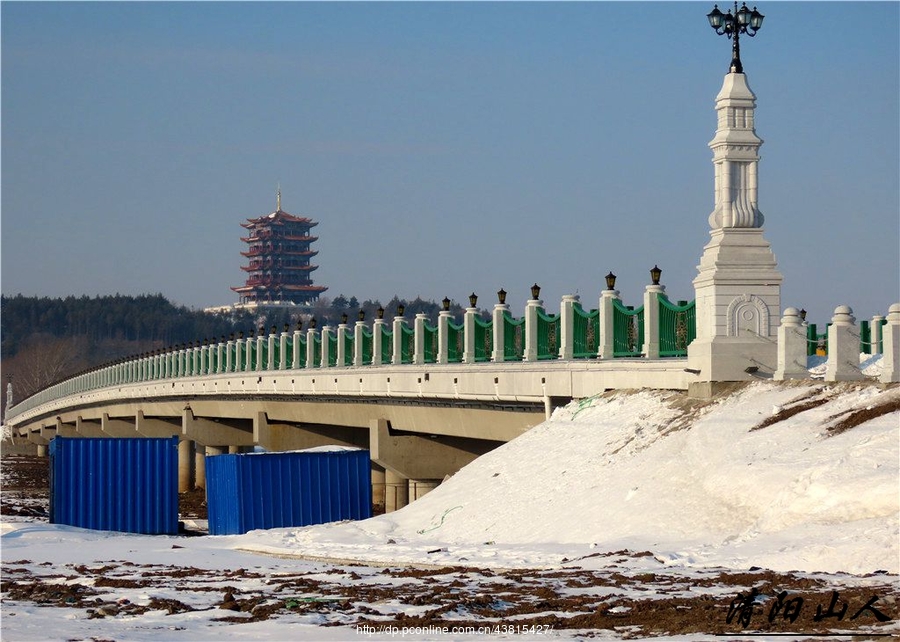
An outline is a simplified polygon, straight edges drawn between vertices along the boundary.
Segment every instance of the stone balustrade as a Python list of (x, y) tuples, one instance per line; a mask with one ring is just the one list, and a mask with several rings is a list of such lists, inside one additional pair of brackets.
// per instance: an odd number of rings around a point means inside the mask
[(818, 351), (828, 355), (824, 377), (825, 381), (849, 381), (866, 379), (860, 368), (860, 354), (882, 354), (882, 370), (879, 380), (884, 383), (900, 382), (900, 302), (891, 306), (887, 317), (875, 315), (870, 323), (857, 324), (851, 308), (845, 304), (837, 307), (824, 335), (817, 334), (815, 325), (806, 323), (803, 312), (791, 307), (784, 310), (778, 333), (778, 366), (773, 378), (777, 380), (809, 378), (807, 358)]

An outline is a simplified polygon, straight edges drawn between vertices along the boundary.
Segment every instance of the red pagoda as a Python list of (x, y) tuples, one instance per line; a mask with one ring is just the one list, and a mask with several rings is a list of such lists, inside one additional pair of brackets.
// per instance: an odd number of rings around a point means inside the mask
[(240, 305), (282, 305), (287, 304), (306, 305), (316, 301), (321, 293), (328, 287), (312, 285), (311, 273), (319, 267), (311, 264), (309, 260), (319, 252), (310, 249), (311, 244), (319, 237), (310, 235), (310, 230), (319, 223), (308, 218), (294, 216), (282, 210), (280, 192), (278, 192), (276, 211), (266, 216), (248, 220), (240, 225), (249, 231), (249, 235), (240, 239), (249, 245), (241, 254), (249, 259), (249, 265), (240, 267), (249, 274), (245, 285), (231, 288), (240, 295)]

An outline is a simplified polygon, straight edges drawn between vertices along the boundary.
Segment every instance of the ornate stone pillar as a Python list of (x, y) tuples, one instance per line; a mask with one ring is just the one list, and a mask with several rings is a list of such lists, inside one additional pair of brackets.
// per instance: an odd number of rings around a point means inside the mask
[(780, 314), (780, 290), (782, 279), (769, 243), (763, 237), (763, 216), (758, 207), (758, 150), (763, 141), (756, 136), (754, 125), (755, 96), (748, 86), (744, 73), (728, 73), (716, 100), (718, 125), (715, 137), (709, 145), (713, 152), (715, 208), (709, 218), (711, 239), (704, 249), (694, 283), (696, 297), (697, 337), (688, 348), (689, 367), (697, 372), (697, 380), (701, 382), (744, 380), (775, 371), (777, 366), (776, 343), (776, 324)]

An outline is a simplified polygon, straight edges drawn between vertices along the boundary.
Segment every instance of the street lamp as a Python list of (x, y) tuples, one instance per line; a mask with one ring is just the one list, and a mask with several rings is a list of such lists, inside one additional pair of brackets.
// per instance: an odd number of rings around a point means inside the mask
[(724, 14), (714, 4), (714, 9), (707, 16), (710, 25), (718, 35), (724, 35), (733, 40), (732, 57), (730, 72), (737, 73), (744, 73), (740, 59), (739, 35), (743, 33), (753, 38), (762, 25), (764, 17), (755, 7), (750, 11), (744, 2), (739, 10), (735, 0), (734, 5), (734, 13), (730, 10)]
[(615, 274), (614, 275), (611, 271), (606, 275), (605, 279), (607, 287), (607, 290), (614, 290), (617, 278)]
[(651, 279), (653, 285), (659, 285), (662, 271), (656, 264), (650, 271)]

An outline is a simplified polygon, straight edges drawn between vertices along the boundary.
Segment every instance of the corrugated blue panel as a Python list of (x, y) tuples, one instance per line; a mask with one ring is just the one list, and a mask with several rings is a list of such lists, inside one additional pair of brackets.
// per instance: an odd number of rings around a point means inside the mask
[(256, 529), (302, 526), (349, 519), (365, 519), (371, 516), (371, 477), (369, 452), (365, 450), (303, 452), (217, 455), (206, 457), (206, 484), (209, 532), (213, 535), (240, 534)]
[(178, 530), (178, 438), (75, 438), (55, 437), (50, 444), (50, 522), (93, 529), (152, 534), (176, 534)]

